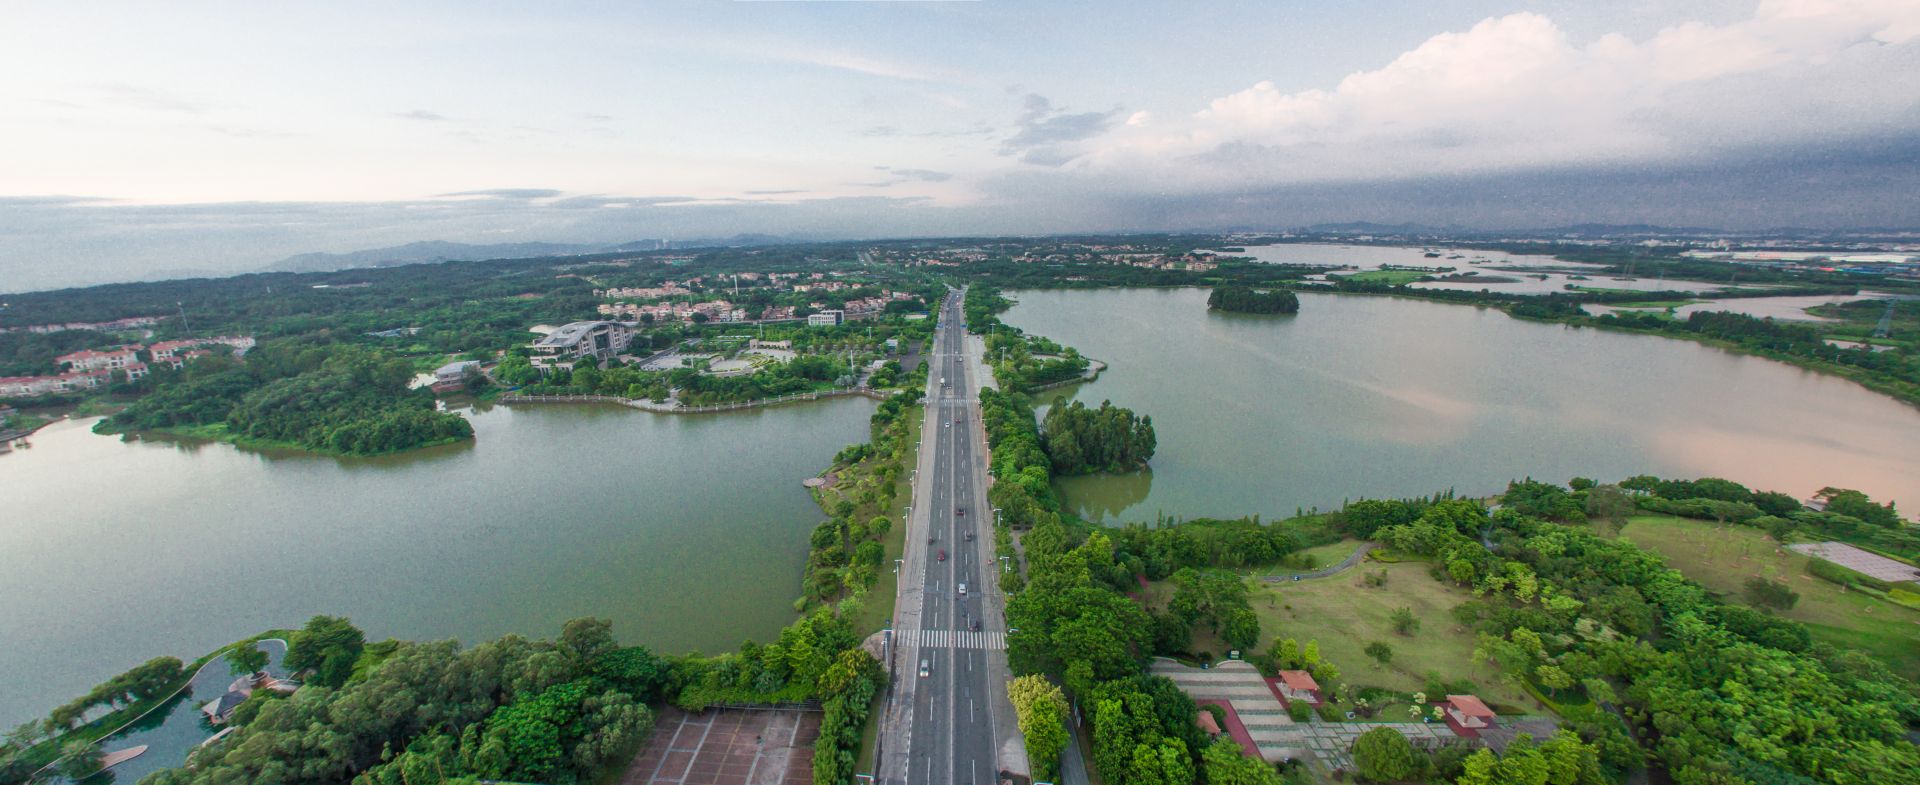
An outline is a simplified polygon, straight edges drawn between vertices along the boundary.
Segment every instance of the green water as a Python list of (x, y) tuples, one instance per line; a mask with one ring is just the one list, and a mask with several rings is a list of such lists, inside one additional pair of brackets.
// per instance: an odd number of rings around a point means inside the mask
[(1529, 476), (1563, 482), (1576, 475), (1612, 480), (1639, 473), (1685, 476), (1716, 475), (1805, 498), (1827, 484), (1854, 487), (1913, 509), (1920, 504), (1920, 411), (1842, 380), (1682, 341), (1515, 320), (1498, 311), (1396, 298), (1303, 294), (1300, 314), (1280, 317), (1208, 313), (1205, 289), (1019, 291), (1005, 322), (1064, 342), (1112, 366), (1097, 382), (1066, 391), (1093, 404), (1105, 398), (1152, 416), (1160, 445), (1150, 473), (1065, 479), (1060, 485), (1069, 502), (1088, 519), (1135, 521), (1170, 516), (1290, 515), (1298, 508), (1337, 508), (1346, 498), (1422, 495), (1450, 488), (1473, 494), (1497, 493), (1509, 479)]
[(33, 437), (32, 446), (0, 457), (0, 725), (10, 727), (149, 657), (169, 653), (188, 660), (265, 628), (296, 626), (315, 613), (348, 615), (374, 639), (455, 637), (470, 643), (509, 632), (551, 637), (568, 617), (611, 617), (621, 638), (670, 652), (729, 649), (748, 637), (768, 638), (791, 619), (811, 528), (821, 515), (799, 482), (825, 468), (836, 450), (866, 438), (872, 401), (846, 398), (716, 415), (667, 416), (612, 406), (545, 405), (470, 411), (476, 442), (397, 456), (352, 460), (243, 451), (224, 444), (128, 442), (87, 432), (92, 420), (57, 423)]

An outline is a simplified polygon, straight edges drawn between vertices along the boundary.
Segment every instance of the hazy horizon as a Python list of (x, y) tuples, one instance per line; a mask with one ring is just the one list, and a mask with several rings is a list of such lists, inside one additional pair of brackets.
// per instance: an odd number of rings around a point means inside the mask
[(292, 254), (370, 250), (420, 241), (600, 243), (760, 234), (840, 238), (1218, 230), (1358, 221), (1523, 230), (1584, 223), (1827, 229), (1920, 227), (1920, 4), (1890, 0), (1769, 0), (1762, 2), (1531, 3), (1525, 10), (1476, 0), (1339, 9), (1235, 1), (1168, 7), (1152, 3), (701, 3), (477, 9), (454, 3), (267, 8), (247, 4), (28, 6), (0, 36), (0, 66), (19, 77), (1, 92), (0, 292), (258, 270)]

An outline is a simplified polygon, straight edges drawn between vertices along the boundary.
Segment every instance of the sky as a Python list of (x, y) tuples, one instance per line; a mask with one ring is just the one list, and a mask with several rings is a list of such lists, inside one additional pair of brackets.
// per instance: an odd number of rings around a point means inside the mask
[(604, 243), (760, 234), (839, 237), (1275, 228), (1348, 220), (1519, 229), (1592, 222), (1751, 228), (1920, 227), (1920, 6), (1912, 0), (1616, 0), (1612, 2), (1161, 0), (918, 2), (182, 2), (10, 3), (0, 38), (0, 292), (259, 269), (293, 253), (362, 250), (416, 241)]

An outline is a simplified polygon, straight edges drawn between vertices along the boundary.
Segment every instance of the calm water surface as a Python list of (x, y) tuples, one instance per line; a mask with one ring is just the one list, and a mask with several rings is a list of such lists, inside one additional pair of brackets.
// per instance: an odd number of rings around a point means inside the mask
[(1064, 342), (1112, 366), (1098, 381), (1067, 392), (1094, 404), (1105, 398), (1153, 416), (1160, 444), (1150, 473), (1063, 480), (1065, 497), (1087, 518), (1151, 521), (1157, 513), (1179, 516), (1291, 515), (1297, 507), (1336, 508), (1347, 498), (1417, 496), (1449, 488), (1472, 494), (1496, 493), (1508, 479), (1532, 476), (1564, 483), (1573, 475), (1615, 480), (1638, 473), (1684, 476), (1715, 475), (1804, 497), (1827, 485), (1855, 487), (1913, 510), (1920, 502), (1920, 411), (1841, 380), (1681, 341), (1514, 320), (1499, 311), (1397, 298), (1303, 294), (1300, 314), (1280, 317), (1208, 313), (1203, 290), (1019, 291), (1005, 322)]
[(866, 438), (872, 401), (846, 398), (719, 415), (661, 416), (615, 406), (527, 406), (470, 412), (477, 442), (397, 456), (353, 460), (248, 452), (225, 445), (122, 440), (88, 432), (93, 420), (57, 423), (35, 435), (32, 447), (0, 456), (0, 722), (9, 728), (150, 657), (169, 653), (188, 660), (263, 629), (296, 626), (315, 613), (348, 615), (374, 639), (455, 637), (471, 643), (509, 632), (551, 637), (568, 617), (611, 617), (621, 638), (671, 652), (731, 648), (747, 637), (768, 638), (792, 618), (810, 529), (821, 515), (799, 482), (825, 467), (836, 450)]
[[(1335, 276), (1376, 269), (1389, 265), (1404, 267), (1456, 268), (1450, 275), (1477, 273), (1474, 279), (1417, 282), (1409, 285), (1415, 288), (1531, 294), (1544, 294), (1567, 291), (1568, 286), (1647, 291), (1718, 291), (1726, 286), (1709, 282), (1634, 277), (1623, 280), (1603, 272), (1604, 265), (1556, 260), (1550, 255), (1517, 255), (1491, 250), (1305, 243), (1251, 246), (1230, 255), (1249, 257), (1262, 263), (1288, 265), (1345, 266), (1353, 269)], [(1437, 253), (1438, 257), (1426, 257), (1427, 252)]]

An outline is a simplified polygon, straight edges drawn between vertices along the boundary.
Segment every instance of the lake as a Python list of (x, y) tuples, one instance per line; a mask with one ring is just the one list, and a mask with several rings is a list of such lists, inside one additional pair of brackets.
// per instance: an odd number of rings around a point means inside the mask
[[(1379, 246), (1314, 243), (1287, 243), (1249, 247), (1227, 255), (1247, 257), (1266, 264), (1348, 267), (1349, 273), (1333, 273), (1333, 277), (1390, 266), (1424, 268), (1455, 268), (1454, 272), (1441, 275), (1475, 275), (1471, 278), (1442, 281), (1420, 281), (1408, 285), (1414, 288), (1525, 294), (1545, 294), (1568, 291), (1568, 286), (1655, 292), (1670, 291), (1712, 292), (1727, 288), (1723, 283), (1619, 276), (1604, 272), (1604, 265), (1556, 260), (1552, 255), (1518, 255), (1492, 250), (1439, 247)], [(1323, 280), (1327, 276), (1313, 275), (1309, 280)]]
[(1920, 503), (1920, 411), (1842, 380), (1683, 341), (1515, 320), (1496, 310), (1399, 298), (1302, 293), (1299, 315), (1273, 316), (1209, 313), (1204, 289), (1009, 291), (1018, 302), (1002, 319), (1011, 325), (1061, 341), (1111, 366), (1096, 382), (1063, 391), (1095, 405), (1104, 398), (1153, 417), (1159, 444), (1150, 472), (1062, 479), (1065, 498), (1086, 518), (1110, 521), (1152, 521), (1157, 514), (1182, 517), (1293, 514), (1296, 508), (1336, 509), (1348, 498), (1415, 496), (1448, 489), (1476, 495), (1500, 492), (1508, 480), (1529, 476), (1561, 483), (1576, 475), (1611, 481), (1641, 473), (1680, 477), (1715, 475), (1804, 498), (1826, 485), (1854, 487), (1912, 510)]
[(11, 727), (150, 657), (169, 653), (187, 660), (264, 629), (298, 626), (313, 614), (349, 615), (374, 640), (458, 638), (470, 643), (512, 632), (551, 638), (567, 618), (610, 617), (621, 640), (669, 652), (730, 650), (748, 637), (767, 639), (792, 619), (811, 529), (823, 516), (799, 482), (827, 467), (836, 450), (866, 439), (873, 401), (850, 397), (715, 415), (658, 415), (611, 405), (527, 405), (467, 411), (477, 433), (475, 442), (364, 460), (248, 451), (225, 445), (122, 439), (89, 433), (93, 419), (57, 423), (34, 435), (31, 448), (0, 455), (0, 598), (0, 674), (0, 725)]

